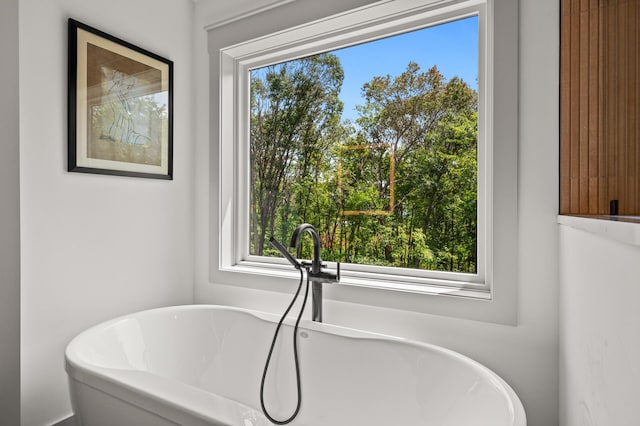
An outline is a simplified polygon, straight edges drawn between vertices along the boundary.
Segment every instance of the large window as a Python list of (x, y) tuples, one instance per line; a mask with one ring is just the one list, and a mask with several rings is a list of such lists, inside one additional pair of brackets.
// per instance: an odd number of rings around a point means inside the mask
[[(324, 261), (342, 263), (342, 284), (327, 291), (340, 299), (434, 312), (452, 309), (450, 299), (414, 298), (415, 293), (456, 295), (457, 315), (477, 318), (491, 306), (468, 302), (477, 299), (497, 301), (501, 309), (482, 316), (499, 321), (514, 321), (517, 215), (517, 8), (511, 0), (399, 0), (376, 3), (322, 19), (287, 28), (282, 9), (271, 18), (281, 21), (242, 38), (253, 19), (212, 30), (209, 40), (214, 79), (220, 83), (213, 88), (214, 190), (212, 281), (277, 289), (283, 277), (296, 277), (288, 263), (267, 244), (271, 234), (287, 244), (294, 227), (303, 222), (312, 223), (321, 233)], [(297, 2), (282, 8), (304, 14)], [(310, 248), (306, 245), (297, 256), (308, 259)]]
[[(297, 224), (308, 222), (315, 225), (322, 239), (324, 260), (361, 265), (371, 265), (477, 274), (478, 122), (478, 14), (385, 38), (250, 70), (250, 156), (249, 255), (281, 257), (268, 243), (269, 235), (286, 242)], [(310, 246), (302, 247), (298, 257), (311, 258)]]

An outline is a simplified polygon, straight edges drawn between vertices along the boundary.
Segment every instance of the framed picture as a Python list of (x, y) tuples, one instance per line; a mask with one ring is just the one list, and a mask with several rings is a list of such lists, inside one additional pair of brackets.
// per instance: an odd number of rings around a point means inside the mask
[(172, 179), (173, 139), (172, 135), (173, 107), (173, 63), (169, 60), (69, 18), (68, 159), (68, 171), (77, 172), (164, 179)]

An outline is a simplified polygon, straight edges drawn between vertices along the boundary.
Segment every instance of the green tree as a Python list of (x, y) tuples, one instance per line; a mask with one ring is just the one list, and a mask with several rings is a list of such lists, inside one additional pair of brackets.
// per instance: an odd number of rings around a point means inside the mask
[[(342, 103), (338, 97), (344, 75), (338, 58), (331, 54), (321, 54), (264, 68), (252, 73), (251, 84), (251, 140), (250, 144), (251, 166), (251, 248), (253, 254), (262, 255), (265, 248), (265, 235), (274, 233), (277, 216), (284, 217), (282, 233), (287, 232), (286, 219), (291, 210), (291, 197), (297, 197), (296, 209), (309, 209), (309, 190), (320, 178), (320, 162), (325, 152), (329, 149), (331, 142), (328, 136), (338, 124), (342, 109)], [(280, 206), (280, 216), (277, 211)]]
[[(475, 227), (477, 188), (477, 93), (457, 76), (447, 81), (435, 66), (423, 73), (417, 64), (412, 62), (402, 74), (394, 78), (390, 76), (376, 77), (364, 85), (362, 92), (365, 102), (359, 109), (361, 115), (358, 121), (368, 143), (377, 147), (386, 146), (386, 156), (380, 156), (379, 170), (388, 171), (387, 177), (380, 181), (380, 197), (391, 197), (394, 220), (386, 221), (396, 235), (406, 232), (408, 236), (405, 256), (394, 255), (395, 246), (389, 242), (384, 254), (389, 262), (411, 267), (426, 267), (425, 262), (432, 262), (432, 256), (421, 249), (425, 239), (430, 252), (437, 253), (450, 261), (446, 263), (436, 261), (435, 269), (455, 270), (452, 258), (456, 253), (469, 269), (475, 268)], [(474, 233), (460, 231), (458, 224), (473, 224)]]

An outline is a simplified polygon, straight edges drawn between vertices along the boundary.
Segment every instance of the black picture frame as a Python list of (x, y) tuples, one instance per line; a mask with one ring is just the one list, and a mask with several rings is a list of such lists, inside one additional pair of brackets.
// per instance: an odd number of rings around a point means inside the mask
[(68, 172), (75, 172), (172, 180), (173, 176), (173, 62), (163, 57), (70, 18), (68, 24)]

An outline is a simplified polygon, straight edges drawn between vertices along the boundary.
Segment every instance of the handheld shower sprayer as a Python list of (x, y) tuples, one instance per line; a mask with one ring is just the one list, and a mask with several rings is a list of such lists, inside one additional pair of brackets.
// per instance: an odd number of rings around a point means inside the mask
[[(297, 341), (298, 327), (306, 304), (309, 291), (309, 282), (313, 282), (312, 301), (312, 320), (322, 322), (322, 283), (338, 282), (340, 278), (340, 267), (338, 262), (335, 274), (323, 270), (324, 266), (320, 257), (320, 238), (315, 228), (307, 222), (295, 228), (291, 241), (291, 247), (297, 247), (303, 231), (308, 232), (313, 239), (313, 260), (300, 262), (290, 254), (284, 246), (272, 236), (269, 239), (270, 243), (285, 257), (292, 266), (300, 272), (300, 279), (297, 291), (281, 318), (276, 327), (263, 372), (260, 389), (260, 399), (262, 411), (269, 421), (277, 425), (286, 425), (295, 419), (301, 407), (302, 396), (301, 391)], [(271, 416), (266, 408), (264, 399), (265, 381), (271, 358), (278, 334), (285, 319), (299, 295), (304, 281), (304, 271), (307, 272), (306, 288), (300, 311), (296, 320), (293, 331), (293, 350), (295, 367), (297, 391), (297, 402), (295, 410), (288, 418), (281, 420), (276, 419)]]
[(301, 308), (295, 323), (293, 333), (293, 349), (297, 390), (297, 402), (295, 410), (288, 418), (280, 420), (273, 418), (265, 406), (264, 394), (266, 377), (269, 366), (279, 331), (286, 317), (297, 299), (303, 284), (304, 278), (304, 272), (303, 265), (294, 258), (286, 249), (283, 245), (272, 236), (269, 240), (272, 245), (300, 272), (300, 279), (297, 291), (281, 318), (276, 327), (263, 371), (260, 388), (260, 400), (262, 411), (269, 421), (277, 425), (286, 425), (295, 419), (299, 412), (302, 398), (301, 389), (300, 369), (299, 365), (297, 344), (298, 328), (307, 300), (309, 288), (309, 281), (307, 280), (306, 288)]
[(297, 269), (300, 270), (302, 267), (301, 263), (296, 260), (279, 241), (272, 236), (271, 236), (269, 240), (272, 245)]

